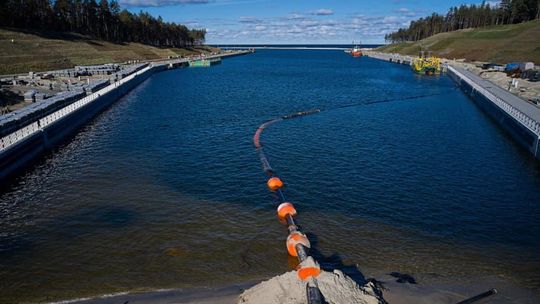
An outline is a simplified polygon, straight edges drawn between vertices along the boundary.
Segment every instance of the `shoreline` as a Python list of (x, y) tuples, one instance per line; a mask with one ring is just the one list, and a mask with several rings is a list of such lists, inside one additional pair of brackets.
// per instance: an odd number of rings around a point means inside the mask
[(49, 304), (68, 304), (72, 303), (85, 304), (100, 304), (111, 303), (111, 301), (124, 303), (129, 302), (134, 302), (147, 304), (168, 303), (174, 302), (187, 303), (209, 303), (223, 304), (234, 303), (243, 290), (247, 289), (255, 285), (255, 282), (248, 282), (246, 283), (229, 285), (218, 287), (203, 287), (177, 288), (159, 289), (143, 291), (130, 291), (118, 292), (91, 297), (85, 297), (49, 302), (45, 302)]
[[(416, 282), (414, 278), (405, 274), (395, 274), (379, 273), (374, 280), (370, 279), (381, 292), (384, 300), (392, 304), (454, 304), (472, 298), (493, 288), (497, 290), (497, 293), (487, 297), (486, 302), (496, 304), (508, 303), (512, 304), (525, 303), (538, 303), (540, 299), (540, 292), (524, 288), (504, 279), (496, 277), (457, 278), (453, 281), (445, 280), (422, 281)], [(166, 303), (207, 304), (213, 303), (218, 304), (234, 304), (239, 303), (240, 295), (245, 291), (259, 283), (254, 281), (249, 281), (241, 283), (214, 287), (203, 286), (194, 287), (128, 291), (69, 299), (58, 300), (45, 303), (52, 304), (84, 304), (133, 303), (149, 304)], [(265, 282), (272, 278), (266, 278), (260, 282)], [(296, 302), (283, 302), (283, 304), (292, 304)]]

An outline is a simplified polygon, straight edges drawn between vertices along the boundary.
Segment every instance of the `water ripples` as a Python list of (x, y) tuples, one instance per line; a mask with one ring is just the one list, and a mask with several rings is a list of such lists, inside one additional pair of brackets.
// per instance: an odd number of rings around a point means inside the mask
[(260, 163), (251, 142), (254, 131), (261, 122), (290, 113), (319, 108), (321, 113), (272, 125), (264, 134), (265, 153), (286, 183), (288, 197), (299, 207), (299, 222), (315, 243), (319, 259), (331, 266), (338, 261), (365, 269), (406, 272), (421, 279), (499, 276), (539, 290), (540, 243), (535, 236), (540, 234), (540, 166), (467, 99), (447, 77), (431, 78), (414, 76), (406, 67), (364, 58), (357, 60), (338, 52), (262, 51), (252, 55), (228, 59), (215, 68), (171, 70), (153, 76), (81, 130), (75, 138), (44, 159), (0, 195), (0, 254), (1, 298), (11, 302), (74, 298), (130, 290), (200, 286), (257, 280), (283, 272), (295, 265), (283, 250), (284, 228), (277, 223), (271, 198), (266, 194)]

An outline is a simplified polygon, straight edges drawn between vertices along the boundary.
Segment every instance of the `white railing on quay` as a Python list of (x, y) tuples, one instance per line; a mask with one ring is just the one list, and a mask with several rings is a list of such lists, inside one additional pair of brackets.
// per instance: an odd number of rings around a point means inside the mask
[(116, 89), (140, 75), (152, 69), (151, 65), (146, 67), (119, 80), (98, 91), (80, 99), (46, 116), (41, 118), (18, 130), (0, 139), (0, 152), (8, 148), (22, 140), (38, 132), (40, 132), (47, 126), (61, 119), (74, 112), (91, 103), (100, 97)]
[(472, 88), (482, 94), (504, 111), (519, 122), (526, 127), (535, 134), (540, 137), (540, 123), (530, 117), (518, 109), (508, 103), (494, 94), (480, 86), (480, 85), (470, 79), (462, 73), (450, 65), (448, 65), (448, 69), (470, 85)]
[[(147, 72), (155, 66), (154, 64), (149, 64), (148, 66), (121, 79), (98, 91), (91, 94), (67, 106), (39, 119), (20, 129), (10, 134), (0, 138), (0, 152), (10, 147), (20, 141), (34, 134), (43, 130), (43, 128), (76, 111), (97, 99), (97, 98), (114, 90), (121, 86), (125, 83), (142, 74)], [(189, 60), (185, 58), (178, 60), (170, 60), (162, 64), (157, 63), (157, 66), (165, 65), (169, 63), (177, 64), (178, 63), (186, 62)], [(225, 57), (244, 53), (248, 52), (235, 52), (237, 53), (212, 55), (205, 58)]]

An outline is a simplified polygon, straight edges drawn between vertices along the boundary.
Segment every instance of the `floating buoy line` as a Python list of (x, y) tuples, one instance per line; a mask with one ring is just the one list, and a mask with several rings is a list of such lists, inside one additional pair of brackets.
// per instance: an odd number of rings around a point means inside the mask
[[(285, 120), (293, 119), (309, 115), (320, 113), (322, 109), (312, 109), (283, 116), (265, 122), (258, 127), (253, 137), (253, 143), (258, 153), (264, 172), (268, 178), (266, 185), (268, 189), (272, 192), (278, 205), (276, 211), (280, 222), (286, 223), (288, 234), (285, 244), (288, 254), (298, 259), (297, 275), (299, 279), (307, 283), (306, 286), (307, 304), (317, 304), (322, 303), (322, 296), (317, 286), (317, 277), (321, 272), (320, 266), (309, 253), (311, 246), (309, 240), (305, 234), (298, 229), (294, 217), (298, 214), (294, 204), (286, 199), (283, 190), (284, 183), (279, 177), (271, 166), (264, 152), (261, 140), (261, 136), (264, 130), (269, 126)], [(389, 102), (418, 99), (433, 96), (446, 94), (444, 92), (389, 99), (384, 99), (346, 105), (330, 108), (325, 110), (334, 110), (364, 105)]]
[[(255, 146), (259, 152), (264, 171), (270, 176), (273, 171), (266, 157), (262, 151), (262, 145), (260, 139), (263, 130), (267, 127), (273, 124), (281, 121), (316, 113), (342, 109), (347, 108), (366, 106), (381, 103), (386, 103), (408, 101), (421, 98), (446, 94), (447, 92), (436, 93), (401, 97), (370, 100), (363, 100), (358, 102), (346, 104), (303, 112), (297, 112), (267, 121), (258, 127), (253, 138)], [(251, 266), (246, 253), (249, 249), (249, 245), (241, 255), (244, 262), (249, 266)], [(242, 126), (252, 126), (251, 122), (250, 123), (242, 124)], [(276, 195), (281, 195), (283, 192), (277, 192)]]
[(276, 200), (279, 204), (276, 211), (280, 220), (286, 224), (289, 234), (286, 240), (286, 248), (290, 256), (298, 258), (299, 264), (297, 271), (298, 278), (303, 281), (307, 282), (307, 302), (310, 304), (317, 304), (322, 303), (322, 296), (317, 286), (316, 278), (321, 272), (320, 265), (309, 254), (310, 243), (306, 235), (300, 231), (293, 218), (298, 214), (292, 202), (287, 201), (282, 189), (284, 183), (277, 175), (270, 165), (268, 159), (264, 153), (262, 144), (260, 140), (261, 135), (265, 128), (275, 123), (285, 120), (304, 116), (312, 114), (319, 113), (319, 109), (309, 111), (296, 113), (268, 121), (259, 126), (254, 135), (253, 140), (254, 145), (257, 151), (265, 173), (268, 177), (267, 184), (268, 189), (274, 194)]

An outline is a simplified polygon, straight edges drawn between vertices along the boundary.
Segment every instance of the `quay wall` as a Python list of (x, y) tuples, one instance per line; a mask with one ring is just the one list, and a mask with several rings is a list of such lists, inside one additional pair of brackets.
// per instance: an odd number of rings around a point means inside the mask
[(406, 55), (395, 54), (383, 53), (371, 51), (365, 51), (364, 54), (369, 57), (377, 59), (405, 65), (411, 65), (412, 61), (413, 61), (414, 57)]
[[(509, 133), (514, 140), (528, 150), (540, 161), (540, 121), (539, 117), (540, 109), (529, 106), (526, 101), (522, 100), (508, 92), (503, 96), (498, 95), (493, 92), (491, 87), (487, 87), (474, 80), (472, 76), (465, 74), (468, 72), (459, 69), (449, 64), (445, 64), (444, 70), (449, 76), (473, 102), (499, 124), (499, 126)], [(390, 54), (375, 52), (366, 52), (366, 56), (381, 60), (402, 64), (410, 65), (414, 57), (397, 54)], [(528, 106), (535, 113), (526, 113), (516, 107), (516, 102)]]
[[(148, 66), (104, 88), (89, 95), (29, 124), (5, 137), (0, 138), (0, 181), (9, 178), (34, 161), (42, 154), (60, 144), (74, 134), (77, 130), (102, 111), (155, 73), (173, 68), (186, 66), (186, 59), (166, 62)], [(223, 56), (210, 56), (213, 57), (231, 57), (238, 54), (227, 54)]]
[(511, 135), (513, 139), (524, 147), (533, 154), (536, 158), (540, 160), (540, 122), (534, 120), (510, 104), (480, 86), (471, 79), (452, 66), (448, 66), (447, 73), (462, 90), (465, 94), (469, 96), (473, 102), (494, 120), (507, 132)]

